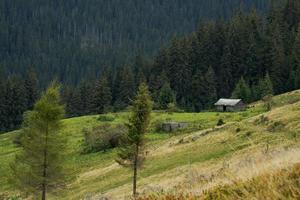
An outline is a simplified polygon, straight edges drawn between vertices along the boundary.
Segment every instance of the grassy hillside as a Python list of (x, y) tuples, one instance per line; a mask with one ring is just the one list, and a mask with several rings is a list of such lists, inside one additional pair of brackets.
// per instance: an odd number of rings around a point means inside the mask
[(300, 195), (300, 185), (299, 181), (300, 173), (300, 164), (295, 164), (294, 166), (274, 172), (266, 173), (250, 179), (244, 182), (240, 181), (236, 181), (231, 184), (223, 185), (218, 186), (210, 190), (206, 191), (200, 196), (196, 195), (192, 193), (181, 193), (171, 194), (173, 193), (165, 194), (153, 194), (146, 196), (138, 198), (138, 200), (180, 200), (184, 199), (193, 200), (213, 200), (236, 199), (298, 199)]
[[(299, 146), (300, 114), (300, 90), (274, 97), (274, 109), (270, 112), (265, 113), (262, 102), (251, 105), (247, 111), (236, 113), (218, 113), (214, 112), (192, 113), (153, 113), (152, 120), (153, 124), (150, 132), (147, 136), (147, 144), (148, 156), (144, 167), (139, 175), (139, 191), (148, 194), (150, 190), (155, 193), (162, 192), (170, 192), (179, 187), (184, 191), (191, 191), (196, 194), (221, 183), (230, 183), (232, 179), (250, 177), (242, 174), (249, 174), (249, 165), (253, 165), (269, 159), (273, 162), (278, 156), (274, 153), (277, 149), (282, 158), (290, 158)], [(121, 198), (130, 193), (131, 185), (131, 172), (117, 165), (114, 160), (116, 156), (116, 149), (105, 152), (86, 154), (81, 154), (83, 135), (82, 131), (85, 127), (89, 129), (102, 123), (125, 123), (128, 113), (118, 113), (98, 116), (88, 116), (64, 120), (65, 127), (63, 131), (69, 138), (68, 145), (69, 157), (67, 164), (72, 180), (68, 186), (57, 194), (49, 195), (50, 199), (81, 199), (91, 197), (98, 197), (104, 194), (109, 197)], [(17, 131), (0, 135), (0, 193), (7, 196), (19, 193), (8, 182), (10, 176), (9, 163), (13, 161), (14, 155), (19, 149), (11, 142), (17, 133)], [(185, 130), (174, 134), (156, 133), (154, 126), (157, 121), (170, 121), (189, 122), (190, 126)], [(262, 171), (271, 169), (267, 165), (251, 172), (249, 176), (253, 176)], [(216, 123), (220, 118), (226, 122), (222, 127), (216, 127)], [(294, 163), (300, 162), (300, 156), (293, 156)], [(291, 161), (287, 160), (284, 165), (292, 165)], [(278, 164), (279, 169), (286, 166)], [(254, 160), (246, 161), (250, 157)], [(278, 166), (275, 164), (270, 166)]]

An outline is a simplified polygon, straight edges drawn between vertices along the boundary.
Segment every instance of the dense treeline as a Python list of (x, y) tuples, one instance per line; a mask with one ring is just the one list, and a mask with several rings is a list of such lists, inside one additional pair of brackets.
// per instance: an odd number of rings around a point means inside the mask
[(23, 117), (23, 113), (27, 110), (32, 110), (33, 106), (39, 95), (38, 86), (38, 80), (36, 75), (33, 70), (29, 70), (26, 75), (24, 80), (17, 76), (11, 76), (5, 80), (0, 78), (0, 131), (6, 131), (13, 130), (18, 127), (22, 123)]
[(286, 4), (280, 7), (273, 6), (266, 17), (259, 14), (254, 10), (250, 14), (240, 11), (229, 21), (206, 22), (201, 24), (198, 30), (188, 36), (173, 38), (169, 45), (161, 49), (153, 61), (149, 61), (139, 54), (132, 65), (125, 65), (116, 72), (107, 70), (103, 72), (101, 78), (97, 83), (83, 82), (75, 89), (71, 89), (66, 96), (66, 102), (71, 102), (68, 109), (76, 115), (95, 113), (93, 98), (102, 106), (100, 113), (113, 108), (117, 110), (125, 108), (129, 103), (136, 90), (138, 84), (142, 81), (147, 81), (158, 108), (166, 108), (166, 103), (176, 103), (180, 107), (189, 111), (198, 111), (209, 108), (218, 97), (230, 97), (243, 98), (247, 103), (261, 98), (268, 93), (276, 94), (295, 89), (300, 87), (300, 30), (299, 26), (300, 20), (300, 2), (295, 0), (289, 0)]
[[(254, 10), (248, 14), (240, 11), (230, 20), (226, 21), (222, 20), (201, 23), (198, 30), (187, 36), (173, 38), (168, 45), (162, 47), (153, 60), (147, 58), (147, 56), (137, 55), (131, 64), (124, 64), (116, 70), (109, 68), (100, 71), (101, 76), (94, 80), (93, 79), (82, 81), (76, 86), (68, 84), (63, 85), (62, 95), (68, 117), (92, 114), (96, 114), (125, 109), (130, 104), (140, 82), (147, 81), (155, 103), (155, 109), (173, 109), (175, 105), (187, 111), (199, 111), (210, 108), (218, 97), (226, 97), (243, 98), (247, 103), (271, 94), (276, 94), (300, 88), (300, 2), (296, 0), (290, 0), (280, 7), (273, 6), (265, 17)], [(6, 81), (2, 81), (1, 86), (2, 91), (0, 112), (4, 113), (0, 120), (1, 130), (11, 130), (20, 124), (22, 112), (31, 107), (22, 102), (32, 102), (28, 100), (22, 101), (27, 96), (21, 80), (15, 77), (11, 77)], [(37, 91), (32, 89), (27, 85), (27, 91)], [(36, 83), (35, 78), (28, 82)], [(15, 98), (10, 101), (12, 92)]]
[(175, 34), (181, 35), (193, 31), (199, 23), (199, 19), (212, 19), (221, 18), (228, 19), (241, 4), (246, 8), (255, 7), (264, 12), (268, 6), (268, 0), (233, 0), (229, 1), (223, 0), (143, 0), (88, 0), (70, 0), (66, 1), (56, 0), (0, 0), (0, 70), (7, 74), (15, 73), (25, 75), (27, 67), (33, 67), (38, 75), (41, 86), (45, 87), (54, 77), (62, 82), (74, 85), (84, 78), (95, 79), (102, 69), (108, 67), (115, 67), (121, 64), (131, 61), (135, 54), (140, 50), (150, 57), (159, 47), (163, 43), (167, 41)]

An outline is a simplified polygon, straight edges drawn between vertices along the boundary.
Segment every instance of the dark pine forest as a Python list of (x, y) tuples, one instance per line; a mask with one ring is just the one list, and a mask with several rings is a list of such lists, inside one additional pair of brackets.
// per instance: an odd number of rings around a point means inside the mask
[(280, 3), (269, 3), (272, 1), (250, 0), (234, 0), (230, 1), (220, 0), (203, 1), (197, 0), (174, 0), (170, 1), (154, 0), (145, 1), (135, 0), (122, 1), (118, 0), (107, 1), (95, 0), (88, 1), (78, 0), (61, 1), (17, 0), (2, 0), (0, 6), (0, 131), (12, 130), (18, 127), (22, 121), (22, 114), (27, 110), (31, 109), (41, 90), (54, 79), (62, 83), (62, 94), (68, 117), (122, 110), (128, 107), (140, 82), (148, 82), (157, 109), (181, 109), (192, 112), (210, 109), (214, 101), (220, 97), (229, 97), (242, 98), (247, 102), (255, 101), (270, 93), (277, 94), (300, 88), (300, 2), (296, 0), (284, 0)]

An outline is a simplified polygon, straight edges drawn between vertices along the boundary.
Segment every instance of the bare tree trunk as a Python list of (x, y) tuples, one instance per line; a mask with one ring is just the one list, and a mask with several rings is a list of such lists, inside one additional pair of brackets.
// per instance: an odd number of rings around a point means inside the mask
[(137, 193), (136, 194), (137, 182), (137, 175), (138, 161), (139, 147), (137, 144), (136, 149), (134, 161), (134, 165), (133, 168), (134, 172), (133, 179), (133, 194), (134, 198), (136, 197)]
[(47, 173), (47, 157), (48, 151), (47, 153), (48, 147), (47, 148), (48, 142), (48, 127), (47, 125), (46, 134), (45, 140), (44, 155), (43, 170), (43, 177), (44, 179), (42, 185), (42, 200), (46, 200), (47, 185), (46, 181)]
[(43, 185), (42, 188), (43, 186), (42, 191), (42, 200), (46, 200), (46, 186), (44, 183)]

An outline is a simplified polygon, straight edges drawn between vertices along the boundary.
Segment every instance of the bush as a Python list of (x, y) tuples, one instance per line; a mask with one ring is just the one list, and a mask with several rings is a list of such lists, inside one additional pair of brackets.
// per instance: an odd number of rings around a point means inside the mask
[(219, 119), (217, 123), (217, 126), (220, 126), (225, 124), (226, 123), (222, 120), (224, 119)]
[(271, 132), (274, 132), (284, 130), (282, 129), (286, 126), (282, 123), (283, 122), (277, 121), (275, 122), (274, 122), (268, 126), (267, 130)]
[(267, 95), (263, 97), (262, 100), (264, 102), (264, 106), (266, 110), (266, 111), (270, 111), (271, 110), (274, 103), (273, 102), (273, 95)]
[(13, 143), (17, 146), (21, 146), (21, 142), (23, 137), (23, 131), (21, 131), (17, 133), (16, 134), (13, 139)]
[(262, 115), (257, 119), (255, 120), (255, 124), (267, 124), (269, 122), (269, 118), (266, 116)]
[(240, 132), (242, 130), (239, 128), (240, 127), (236, 128), (236, 133)]
[(96, 119), (99, 121), (106, 122), (110, 122), (115, 120), (115, 117), (110, 115), (101, 115)]
[(151, 126), (153, 127), (155, 132), (158, 133), (163, 132), (163, 124), (162, 126), (163, 122), (161, 120), (157, 120), (153, 122)]
[(118, 147), (121, 139), (126, 134), (127, 128), (123, 125), (118, 125), (114, 126), (109, 124), (105, 124), (100, 126), (96, 127), (91, 130), (85, 129), (83, 130), (84, 138), (84, 144), (83, 153), (87, 153), (103, 151), (117, 147)]
[(184, 111), (180, 109), (179, 109), (176, 105), (175, 103), (169, 103), (167, 106), (167, 112), (169, 113), (178, 112), (179, 113)]
[(21, 200), (21, 197), (19, 196), (11, 196), (7, 193), (0, 193), (0, 199), (3, 200)]

